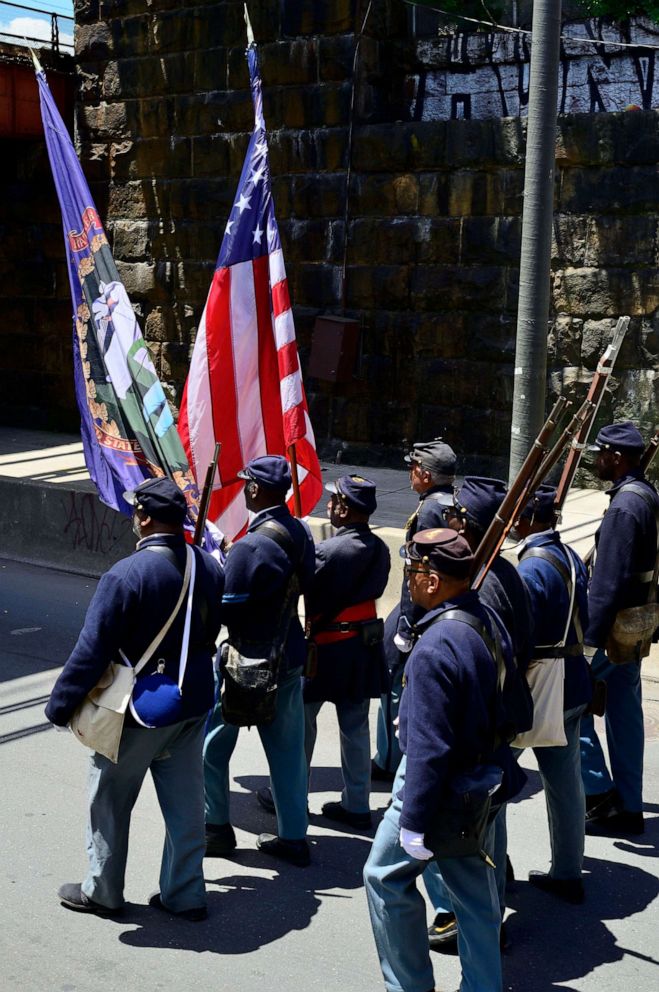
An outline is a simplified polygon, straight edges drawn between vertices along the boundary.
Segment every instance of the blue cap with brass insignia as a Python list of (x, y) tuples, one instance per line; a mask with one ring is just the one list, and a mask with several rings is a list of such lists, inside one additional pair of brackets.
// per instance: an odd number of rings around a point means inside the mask
[(325, 489), (331, 493), (340, 496), (348, 506), (358, 511), (369, 515), (373, 513), (377, 507), (376, 496), (376, 484), (369, 479), (356, 475), (345, 475), (336, 480), (336, 483), (325, 484)]
[(599, 432), (594, 443), (588, 446), (589, 451), (598, 452), (603, 450), (639, 452), (643, 450), (645, 446), (643, 438), (638, 429), (632, 422), (628, 421), (605, 426)]
[(466, 476), (461, 487), (454, 495), (454, 504), (457, 512), (482, 530), (487, 530), (499, 508), (506, 494), (507, 490), (505, 483), (501, 480), (483, 477)]
[(405, 548), (407, 556), (411, 561), (417, 561), (427, 565), (430, 571), (435, 571), (460, 579), (470, 578), (474, 564), (474, 556), (467, 541), (463, 536), (448, 528), (433, 528), (417, 532)]

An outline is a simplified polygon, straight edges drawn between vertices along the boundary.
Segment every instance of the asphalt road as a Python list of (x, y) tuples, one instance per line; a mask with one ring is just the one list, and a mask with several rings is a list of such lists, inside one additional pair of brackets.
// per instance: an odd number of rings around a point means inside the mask
[[(147, 897), (156, 888), (163, 829), (151, 783), (146, 784), (134, 814), (126, 884), (127, 912), (123, 920), (101, 920), (61, 909), (54, 893), (61, 882), (81, 880), (85, 869), (84, 833), (86, 752), (68, 734), (57, 734), (45, 724), (43, 705), (58, 669), (72, 646), (95, 585), (93, 580), (0, 560), (0, 780), (2, 784), (0, 868), (0, 987), (17, 992), (111, 992), (212, 988), (220, 992), (375, 992), (383, 987), (373, 945), (360, 873), (371, 836), (333, 829), (318, 813), (324, 800), (337, 797), (340, 786), (336, 721), (329, 705), (322, 710), (310, 795), (313, 865), (305, 870), (275, 864), (254, 850), (254, 836), (274, 823), (256, 804), (251, 793), (266, 782), (267, 769), (256, 731), (243, 732), (232, 763), (232, 816), (240, 841), (236, 858), (205, 861), (211, 918), (201, 925), (172, 920), (146, 907)], [(529, 868), (545, 868), (548, 858), (546, 816), (532, 756), (522, 758), (529, 772), (528, 799), (509, 810), (510, 851), (519, 879), (510, 892), (509, 928), (514, 947), (504, 960), (505, 989), (517, 992), (549, 992), (560, 988), (582, 992), (655, 992), (659, 985), (659, 815), (659, 742), (647, 740), (647, 832), (639, 841), (587, 840), (587, 904), (571, 908), (531, 889), (525, 879)], [(436, 988), (451, 992), (459, 985), (457, 958), (434, 954)], [(375, 792), (372, 805), (380, 814), (387, 803), (387, 792)], [(657, 724), (648, 721), (649, 739)]]

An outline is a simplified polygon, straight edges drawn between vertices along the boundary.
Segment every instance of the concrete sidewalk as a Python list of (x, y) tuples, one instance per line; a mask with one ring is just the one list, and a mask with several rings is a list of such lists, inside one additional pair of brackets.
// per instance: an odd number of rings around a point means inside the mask
[[(4, 504), (16, 505), (16, 514), (0, 525), (0, 548), (28, 561), (41, 562), (98, 574), (131, 546), (132, 536), (126, 520), (94, 499), (96, 492), (85, 466), (81, 442), (78, 436), (0, 427), (0, 483)], [(401, 543), (404, 524), (417, 502), (410, 489), (407, 471), (324, 462), (321, 467), (328, 482), (340, 475), (353, 472), (368, 475), (378, 486), (378, 507), (371, 522), (396, 551)], [(562, 529), (570, 544), (583, 553), (588, 550), (607, 500), (602, 492), (591, 490), (573, 490), (568, 496)], [(317, 506), (310, 520), (314, 532), (320, 534), (326, 525), (324, 497)], [(26, 509), (33, 506), (40, 512), (26, 520)], [(21, 500), (12, 499), (11, 492), (20, 492)]]

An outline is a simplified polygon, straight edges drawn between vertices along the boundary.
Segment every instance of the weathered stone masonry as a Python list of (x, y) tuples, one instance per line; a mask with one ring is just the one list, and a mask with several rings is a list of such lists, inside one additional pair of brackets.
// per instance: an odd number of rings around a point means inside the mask
[[(375, 4), (362, 43), (357, 82), (348, 229), (347, 313), (362, 321), (362, 356), (352, 384), (331, 387), (307, 378), (312, 418), (322, 448), (332, 452), (344, 444), (344, 458), (396, 459), (402, 441), (444, 432), (469, 455), (464, 467), (503, 471), (508, 449), (523, 182), (524, 125), (521, 119), (413, 120), (420, 73), (427, 70), (428, 43), (411, 37), (405, 4), (390, 0)], [(253, 121), (244, 54), (242, 3), (159, 0), (76, 0), (76, 49), (81, 72), (77, 124), (80, 152), (100, 212), (105, 215), (119, 269), (139, 313), (160, 374), (176, 405)], [(559, 129), (552, 284), (551, 368), (554, 386), (586, 382), (616, 315), (630, 312), (633, 324), (618, 365), (616, 399), (601, 415), (634, 415), (646, 426), (654, 423), (659, 291), (657, 238), (659, 137), (655, 110), (561, 116)], [(276, 209), (282, 233), (304, 370), (315, 314), (340, 310), (349, 109), (355, 30), (364, 13), (348, 0), (253, 2), (250, 11), (261, 55)]]

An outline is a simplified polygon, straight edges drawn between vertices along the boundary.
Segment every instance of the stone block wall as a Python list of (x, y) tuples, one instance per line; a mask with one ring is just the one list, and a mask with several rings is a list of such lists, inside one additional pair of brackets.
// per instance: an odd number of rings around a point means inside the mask
[[(521, 119), (414, 120), (411, 82), (420, 63), (405, 4), (391, 0), (374, 5), (361, 46), (355, 92), (353, 145), (347, 206), (348, 128), (356, 25), (362, 22), (367, 3), (345, 0), (262, 2), (249, 4), (261, 56), (275, 205), (282, 235), (304, 372), (316, 314), (332, 312), (358, 317), (362, 328), (360, 357), (352, 382), (334, 386), (306, 377), (311, 413), (321, 451), (351, 460), (397, 463), (403, 441), (444, 433), (464, 453), (463, 470), (505, 472), (509, 439), (523, 181), (525, 126)], [(129, 293), (135, 304), (160, 375), (176, 406), (252, 124), (241, 2), (191, 0), (76, 0), (76, 48), (79, 72), (77, 132), (81, 157)], [(657, 114), (653, 110), (608, 114), (576, 114), (560, 117), (552, 272), (551, 387), (583, 392), (615, 316), (629, 312), (633, 323), (616, 372), (616, 390), (601, 417), (631, 415), (648, 427), (654, 420), (659, 294), (656, 227), (659, 211)], [(342, 264), (347, 237), (347, 268), (343, 309)]]

